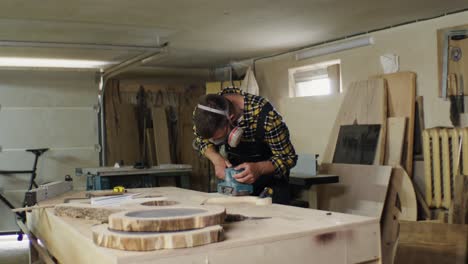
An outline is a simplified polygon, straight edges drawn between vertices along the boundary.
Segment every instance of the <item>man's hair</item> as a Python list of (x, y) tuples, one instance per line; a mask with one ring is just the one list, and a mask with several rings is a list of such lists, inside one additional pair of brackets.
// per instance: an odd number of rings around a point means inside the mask
[[(194, 123), (196, 130), (197, 135), (203, 138), (211, 138), (215, 133), (219, 129), (224, 127), (228, 124), (228, 120), (226, 116), (201, 109), (197, 107), (194, 114)], [(231, 110), (232, 106), (229, 100), (227, 100), (224, 96), (213, 94), (207, 94), (199, 98), (198, 104), (223, 111)]]

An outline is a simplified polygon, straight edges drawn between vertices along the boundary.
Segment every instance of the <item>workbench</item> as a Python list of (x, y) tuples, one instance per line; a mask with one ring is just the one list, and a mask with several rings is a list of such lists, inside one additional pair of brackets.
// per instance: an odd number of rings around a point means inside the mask
[(304, 188), (305, 189), (309, 189), (311, 186), (316, 185), (325, 184), (338, 183), (339, 181), (339, 176), (335, 175), (321, 174), (315, 175), (311, 175), (299, 173), (291, 173), (290, 177), (289, 178), (289, 184)]
[[(27, 225), (31, 231), (46, 247), (59, 263), (157, 263), (176, 264), (191, 263), (221, 263), (225, 264), (244, 263), (267, 263), (271, 264), (280, 263), (380, 263), (380, 234), (379, 219), (359, 216), (279, 205), (275, 204), (257, 205), (246, 203), (227, 203), (223, 205), (228, 213), (256, 217), (272, 217), (268, 219), (253, 220), (224, 224), (224, 241), (193, 248), (141, 252), (117, 250), (99, 247), (93, 244), (91, 227), (97, 223), (89, 220), (55, 216), (53, 208), (40, 208), (27, 213)], [(138, 189), (129, 190), (146, 195), (161, 195), (185, 205), (199, 205), (214, 197), (227, 197), (216, 193), (205, 193), (172, 187), (162, 187), (160, 188)], [(85, 192), (73, 191), (51, 199), (40, 202), (40, 206), (60, 204), (66, 199), (85, 197)]]
[(162, 165), (154, 166), (147, 168), (142, 168), (138, 169), (131, 166), (111, 167), (83, 168), (76, 168), (76, 176), (83, 177), (87, 177), (87, 190), (102, 190), (111, 189), (114, 187), (119, 185), (128, 188), (136, 188), (159, 187), (159, 177), (170, 177), (175, 178), (176, 187), (186, 188), (190, 188), (190, 177), (192, 170), (192, 166), (185, 164), (164, 164)]

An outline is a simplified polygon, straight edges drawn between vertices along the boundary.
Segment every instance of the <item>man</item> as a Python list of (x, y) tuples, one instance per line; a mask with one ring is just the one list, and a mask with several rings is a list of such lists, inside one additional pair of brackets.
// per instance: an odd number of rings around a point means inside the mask
[(228, 167), (234, 166), (234, 170), (244, 170), (234, 176), (238, 182), (252, 184), (254, 188), (254, 195), (259, 195), (266, 186), (273, 189), (273, 203), (289, 204), (289, 190), (288, 183), (290, 169), (296, 165), (297, 156), (289, 137), (289, 131), (281, 117), (267, 100), (261, 97), (246, 93), (237, 88), (226, 88), (217, 95), (209, 94), (201, 97), (199, 103), (194, 112), (194, 128), (199, 151), (213, 163), (216, 177), (223, 180), (225, 176), (224, 170)]

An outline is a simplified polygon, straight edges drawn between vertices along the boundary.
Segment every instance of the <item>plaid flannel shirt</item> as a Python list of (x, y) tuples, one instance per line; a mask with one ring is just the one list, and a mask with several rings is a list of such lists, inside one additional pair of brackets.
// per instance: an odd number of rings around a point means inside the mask
[[(286, 178), (287, 179), (289, 176), (290, 169), (295, 166), (297, 160), (297, 156), (294, 148), (290, 140), (289, 131), (281, 116), (275, 109), (269, 112), (265, 122), (265, 136), (264, 140), (268, 145), (272, 152), (272, 156), (270, 159), (275, 168), (274, 178)], [(241, 141), (251, 142), (255, 142), (255, 136), (258, 117), (262, 108), (268, 101), (262, 97), (247, 93), (244, 92), (238, 88), (225, 88), (219, 93), (220, 95), (229, 94), (238, 94), (244, 96), (244, 102), (243, 117), (238, 125), (243, 128), (244, 132)], [(197, 145), (199, 146), (199, 150), (203, 155), (208, 147), (214, 146), (208, 139), (204, 139), (200, 137), (195, 133)]]

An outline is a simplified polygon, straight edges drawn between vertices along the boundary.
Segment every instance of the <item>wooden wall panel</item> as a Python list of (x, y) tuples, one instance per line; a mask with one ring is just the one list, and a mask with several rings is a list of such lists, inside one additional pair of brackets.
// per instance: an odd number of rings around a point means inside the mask
[[(137, 103), (136, 95), (143, 83), (143, 87), (146, 93), (146, 103), (149, 108), (158, 108), (172, 110), (167, 112), (166, 128), (169, 146), (164, 149), (165, 160), (159, 163), (173, 163), (188, 164), (192, 166), (191, 189), (206, 191), (208, 190), (208, 175), (210, 164), (206, 158), (199, 156), (198, 152), (192, 148), (192, 142), (194, 138), (192, 116), (193, 111), (198, 101), (199, 96), (205, 94), (205, 88), (203, 84), (189, 84), (173, 83), (143, 80), (138, 80), (130, 81), (126, 80), (122, 86), (116, 81), (108, 83), (112, 88), (106, 88), (106, 121), (108, 161), (116, 156), (121, 156), (119, 143), (115, 134), (116, 128), (115, 121), (116, 105), (120, 104), (135, 107)], [(130, 141), (138, 148), (138, 151), (131, 150), (135, 159), (139, 158), (139, 150), (138, 133), (137, 131)], [(154, 123), (152, 121), (148, 124), (146, 133), (158, 127), (159, 121)], [(167, 178), (160, 181), (160, 185), (175, 185), (174, 180)], [(149, 145), (146, 153), (154, 153), (150, 150), (155, 147), (154, 140), (148, 140)], [(136, 114), (131, 126), (137, 127)], [(154, 159), (161, 155), (153, 155), (149, 154), (148, 159)], [(111, 161), (106, 165), (114, 165)]]

